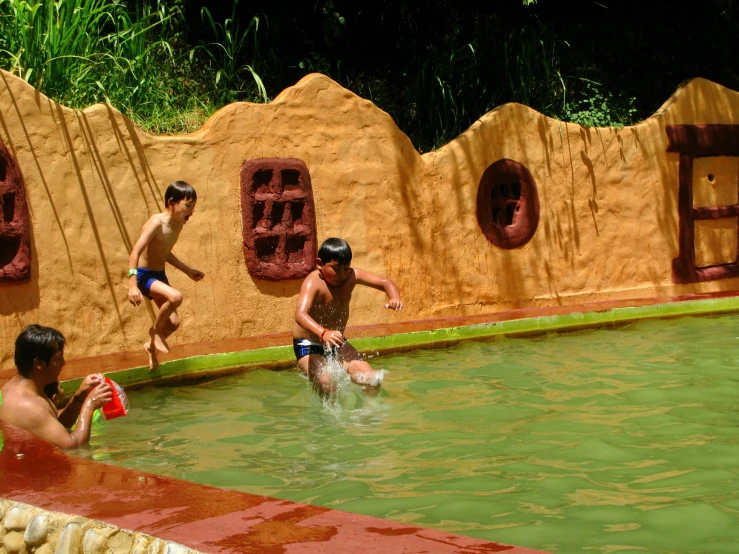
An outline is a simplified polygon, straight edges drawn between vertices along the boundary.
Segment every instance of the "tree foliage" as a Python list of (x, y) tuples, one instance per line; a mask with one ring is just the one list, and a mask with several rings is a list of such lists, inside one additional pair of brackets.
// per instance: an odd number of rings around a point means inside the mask
[(649, 3), (626, 0), (521, 1), (493, 2), (454, 0), (315, 0), (290, 6), (242, 0), (215, 3), (202, 0), (0, 0), (0, 63), (56, 99), (75, 107), (108, 100), (153, 133), (191, 131), (216, 109), (233, 100), (267, 101), (308, 73), (321, 72), (388, 112), (422, 152), (433, 149), (456, 137), (487, 111), (506, 102), (521, 102), (548, 115), (586, 125), (619, 126), (633, 123), (651, 115), (685, 79), (702, 76), (739, 91), (739, 62), (736, 58), (739, 12), (734, 0), (659, 0)]

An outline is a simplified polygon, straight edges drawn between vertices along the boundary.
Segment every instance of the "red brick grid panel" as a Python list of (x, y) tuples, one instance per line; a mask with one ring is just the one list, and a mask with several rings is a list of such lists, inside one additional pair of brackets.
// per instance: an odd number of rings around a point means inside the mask
[(0, 285), (26, 282), (30, 280), (31, 272), (30, 221), (24, 186), (17, 164), (4, 145), (0, 141)]
[(501, 159), (490, 165), (483, 174), (478, 187), (477, 202), (477, 217), (478, 223), (488, 241), (501, 248), (512, 249), (525, 245), (534, 235), (538, 226), (540, 209), (536, 182), (527, 168), (518, 162), (508, 159)]
[(304, 162), (294, 158), (262, 158), (246, 160), (241, 169), (241, 192), (243, 235), (243, 248), (246, 265), (252, 277), (265, 280), (276, 281), (303, 278), (313, 269), (317, 253), (317, 244), (314, 203), (309, 172)]

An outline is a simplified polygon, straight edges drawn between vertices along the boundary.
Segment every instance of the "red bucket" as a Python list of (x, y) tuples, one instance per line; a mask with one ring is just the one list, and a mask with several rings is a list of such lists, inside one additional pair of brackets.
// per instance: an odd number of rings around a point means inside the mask
[(102, 407), (102, 412), (106, 420), (108, 420), (127, 415), (129, 408), (129, 403), (126, 395), (122, 387), (110, 379), (106, 377), (104, 379), (106, 383), (110, 385), (113, 393), (112, 399)]

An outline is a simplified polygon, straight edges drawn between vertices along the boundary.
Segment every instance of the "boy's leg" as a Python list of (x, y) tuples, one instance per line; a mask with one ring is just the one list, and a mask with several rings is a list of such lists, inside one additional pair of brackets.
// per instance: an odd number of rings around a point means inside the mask
[(318, 354), (310, 354), (300, 358), (297, 362), (299, 367), (312, 383), (315, 389), (323, 396), (327, 396), (334, 392), (334, 386), (330, 377), (329, 373), (325, 371), (326, 363), (325, 356)]
[[(179, 328), (180, 324), (180, 319), (176, 310), (174, 310), (165, 322), (164, 330), (161, 336), (165, 339), (175, 332)], [(160, 310), (165, 301), (166, 300), (153, 298), (153, 300), (157, 306)]]
[(149, 290), (150, 295), (159, 309), (154, 325), (149, 331), (152, 341), (151, 345), (158, 350), (167, 353), (170, 351), (165, 339), (179, 326), (179, 319), (176, 313), (176, 309), (181, 305), (184, 295), (172, 287), (158, 280), (152, 283)]
[(380, 387), (380, 382), (374, 384), (376, 375), (375, 371), (368, 362), (363, 359), (361, 355), (349, 342), (345, 342), (338, 352), (339, 360), (340, 361), (354, 383), (361, 385), (365, 391), (376, 393)]

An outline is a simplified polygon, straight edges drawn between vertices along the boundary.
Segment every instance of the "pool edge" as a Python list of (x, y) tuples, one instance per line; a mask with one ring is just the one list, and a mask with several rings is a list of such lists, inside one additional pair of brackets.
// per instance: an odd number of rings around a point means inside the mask
[[(586, 306), (595, 309), (526, 317), (518, 317), (532, 311), (516, 311), (490, 315), (491, 321), (372, 336), (371, 332), (384, 326), (349, 327), (347, 334), (355, 330), (371, 335), (351, 338), (351, 342), (359, 351), (373, 356), (425, 348), (444, 347), (468, 340), (488, 339), (500, 336), (523, 336), (576, 330), (629, 323), (642, 320), (707, 315), (716, 315), (739, 312), (739, 292), (714, 296), (682, 297), (678, 299), (646, 299), (657, 303), (598, 308), (598, 304)], [(284, 369), (295, 365), (292, 348), (288, 344), (243, 350), (196, 355), (162, 362), (158, 369), (152, 373), (146, 366), (129, 367), (106, 372), (108, 376), (124, 387), (137, 387), (209, 379), (258, 367)], [(77, 375), (63, 383), (65, 390), (73, 390), (79, 383), (83, 375)], [(270, 335), (273, 340), (289, 340), (289, 334)], [(454, 318), (437, 320), (443, 322), (454, 321)], [(465, 322), (473, 318), (458, 318)], [(417, 322), (408, 322), (404, 325), (410, 325)]]

